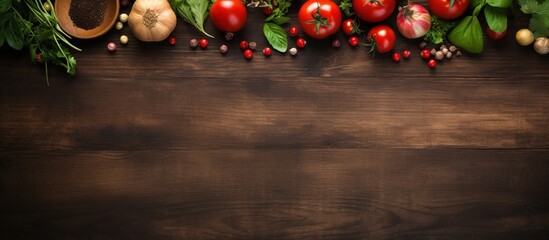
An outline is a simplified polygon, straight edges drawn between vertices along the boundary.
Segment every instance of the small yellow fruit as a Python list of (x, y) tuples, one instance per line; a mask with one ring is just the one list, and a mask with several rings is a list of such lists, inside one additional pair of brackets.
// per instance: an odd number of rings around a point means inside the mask
[(516, 34), (516, 40), (519, 45), (523, 46), (527, 46), (533, 43), (534, 41), (534, 34), (528, 29), (520, 29)]
[(127, 44), (129, 39), (128, 38), (126, 35), (122, 35), (120, 38), (120, 43), (125, 45), (126, 44)]

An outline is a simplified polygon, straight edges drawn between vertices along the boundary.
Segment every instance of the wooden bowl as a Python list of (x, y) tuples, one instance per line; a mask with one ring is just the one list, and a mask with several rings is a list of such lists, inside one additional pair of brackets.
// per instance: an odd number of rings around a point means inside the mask
[[(70, 7), (72, 1), (79, 1), (77, 0), (57, 0), (54, 4), (54, 8), (56, 16), (58, 19), (60, 27), (68, 34), (73, 37), (81, 39), (89, 39), (98, 37), (104, 34), (110, 30), (118, 19), (118, 15), (120, 7), (119, 0), (107, 0), (106, 8), (104, 18), (100, 25), (92, 29), (87, 30), (79, 27), (75, 25), (69, 13)], [(99, 10), (97, 7), (93, 9)]]

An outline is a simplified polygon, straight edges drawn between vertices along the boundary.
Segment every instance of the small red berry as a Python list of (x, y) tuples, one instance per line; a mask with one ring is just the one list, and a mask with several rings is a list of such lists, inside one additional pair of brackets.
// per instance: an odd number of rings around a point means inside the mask
[(409, 58), (411, 54), (410, 50), (405, 49), (404, 51), (403, 49), (402, 56), (404, 59), (408, 59)]
[(249, 49), (246, 49), (243, 54), (245, 58), (249, 60), (253, 58), (253, 51)]
[(41, 54), (39, 52), (36, 56), (36, 62), (41, 63), (43, 63), (44, 62)]
[(299, 32), (297, 27), (293, 26), (292, 25), (289, 29), (289, 34), (291, 37), (295, 37), (298, 35), (298, 31)]
[(244, 40), (242, 41), (241, 41), (239, 45), (242, 50), (248, 49), (249, 44), (248, 43), (248, 42)]
[(306, 45), (306, 40), (302, 38), (298, 38), (296, 41), (296, 46), (299, 48), (304, 48)]
[(201, 40), (200, 38), (199, 45), (202, 49), (203, 49), (207, 48), (208, 44), (208, 40), (204, 38), (202, 38)]
[(168, 40), (170, 45), (175, 45), (176, 43), (176, 38), (174, 36), (170, 36)]
[(393, 52), (392, 59), (394, 62), (399, 62), (401, 61), (401, 57), (400, 53), (396, 52), (394, 54)]
[(354, 36), (353, 36), (351, 37), (350, 37), (348, 42), (350, 43), (348, 44), (352, 47), (354, 47), (358, 46), (359, 42), (359, 41), (358, 37)]
[(432, 69), (434, 69), (436, 67), (437, 63), (438, 62), (434, 59), (430, 59), (428, 62), (428, 67)]
[(274, 6), (266, 6), (268, 7), (264, 7), (263, 6), (262, 11), (265, 15), (269, 15), (272, 14), (273, 10), (274, 10)]
[(263, 54), (266, 56), (270, 56), (272, 53), (272, 49), (269, 47), (267, 47), (263, 49)]
[(430, 59), (431, 56), (431, 52), (427, 49), (423, 49), (421, 52), (421, 57), (425, 59)]

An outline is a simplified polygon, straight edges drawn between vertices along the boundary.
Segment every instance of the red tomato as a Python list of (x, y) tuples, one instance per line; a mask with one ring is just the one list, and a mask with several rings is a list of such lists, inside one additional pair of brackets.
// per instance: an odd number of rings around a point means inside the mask
[(402, 56), (404, 59), (408, 59), (409, 58), (411, 54), (410, 50), (407, 49), (403, 50), (402, 55)]
[(436, 68), (437, 63), (435, 59), (430, 59), (427, 64), (429, 68), (433, 69)]
[(323, 39), (337, 32), (340, 27), (342, 18), (341, 16), (341, 12), (337, 4), (330, 0), (309, 0), (301, 6), (298, 15), (298, 20), (303, 31), (309, 36), (316, 39)]
[(368, 41), (375, 46), (375, 49), (380, 53), (385, 53), (390, 51), (393, 49), (396, 39), (394, 31), (389, 27), (385, 25), (380, 25), (373, 28), (368, 32), (367, 37)]
[(350, 46), (353, 47), (355, 47), (359, 45), (359, 41), (358, 37), (354, 36), (350, 37), (348, 41)]
[(272, 14), (272, 13), (275, 8), (274, 6), (268, 6), (266, 7), (262, 7), (262, 11), (265, 15), (269, 15)]
[(291, 37), (295, 37), (297, 36), (299, 31), (297, 27), (293, 26), (292, 25), (289, 29), (289, 34)]
[(237, 32), (243, 28), (246, 22), (247, 18), (247, 12), (246, 8), (243, 3), (239, 0), (216, 0), (212, 5), (210, 11), (210, 18), (214, 26), (218, 29), (225, 32)]
[(430, 59), (431, 57), (431, 53), (428, 49), (424, 49), (420, 52), (422, 53), (420, 54), (423, 59)]
[(393, 52), (392, 58), (394, 62), (399, 62), (401, 61), (401, 57), (400, 53), (396, 52), (394, 54)]
[(450, 6), (451, 0), (429, 0), (428, 3), (430, 9), (433, 14), (443, 19), (451, 20), (460, 17), (467, 9), (471, 0), (455, 0), (451, 8)]
[(396, 5), (395, 0), (353, 0), (352, 3), (353, 9), (359, 18), (366, 22), (374, 23), (382, 21), (386, 19), (391, 15), (394, 10)]
[(507, 29), (504, 31), (500, 33), (498, 33), (494, 31), (487, 26), (487, 30), (486, 30), (488, 38), (492, 40), (497, 40), (501, 39), (505, 37), (507, 33)]
[(359, 27), (357, 23), (352, 19), (347, 19), (342, 23), (341, 27), (342, 31), (348, 36), (351, 36), (355, 34), (360, 34), (362, 31), (357, 27)]

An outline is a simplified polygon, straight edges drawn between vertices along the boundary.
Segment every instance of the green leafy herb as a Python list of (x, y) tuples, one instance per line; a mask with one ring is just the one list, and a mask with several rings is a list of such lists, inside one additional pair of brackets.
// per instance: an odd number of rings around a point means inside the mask
[(484, 12), (487, 23), (490, 29), (498, 33), (504, 32), (507, 28), (507, 19), (506, 14), (507, 10), (499, 7), (494, 7), (489, 5), (484, 8)]
[(448, 36), (448, 39), (454, 44), (459, 47), (468, 52), (475, 53), (480, 53), (483, 51), (484, 43), (483, 35), (479, 20), (476, 16), (467, 16), (452, 30)]
[[(64, 67), (71, 76), (74, 76), (76, 72), (76, 60), (71, 54), (69, 49), (80, 50), (69, 42), (70, 37), (61, 29), (54, 11), (50, 12), (46, 11), (41, 0), (4, 0), (0, 2), (0, 48), (5, 42), (14, 49), (19, 50), (28, 47), (32, 62), (36, 61), (38, 53), (45, 63), (46, 75), (46, 80), (48, 80), (48, 62)], [(50, 0), (45, 1), (51, 5), (53, 5)]]
[(339, 7), (345, 16), (350, 17), (351, 17), (355, 14), (353, 9), (352, 6), (352, 0), (342, 0), (340, 3)]
[(192, 25), (197, 29), (204, 34), (209, 37), (214, 38), (214, 37), (206, 32), (204, 28), (204, 23), (207, 18), (209, 14), (208, 9), (211, 5), (210, 0), (169, 0), (170, 4), (172, 8), (177, 14), (180, 17), (186, 22)]
[(536, 0), (519, 0), (518, 2), (520, 6), (523, 13), (532, 15), (530, 19), (529, 25), (529, 29), (534, 33), (535, 37), (545, 37), (549, 36), (549, 1), (545, 0), (538, 1)]
[(288, 47), (287, 35), (281, 25), (285, 24), (289, 22), (290, 18), (286, 16), (291, 5), (291, 0), (251, 0), (253, 1), (247, 4), (248, 7), (270, 7), (274, 9), (272, 13), (265, 19), (265, 23), (263, 27), (263, 31), (264, 35), (268, 41), (273, 47), (276, 50), (280, 52), (286, 52)]
[(273, 23), (268, 22), (264, 24), (263, 31), (268, 41), (273, 47), (276, 50), (282, 52), (286, 52), (286, 51), (288, 47), (288, 42), (286, 33), (283, 28), (278, 25)]
[(466, 51), (473, 53), (482, 53), (484, 46), (484, 39), (482, 29), (479, 21), (478, 16), (483, 9), (488, 26), (495, 32), (502, 32), (506, 30), (507, 26), (507, 13), (512, 4), (512, 0), (475, 0), (470, 3), (474, 6), (473, 15), (463, 18), (456, 27), (452, 29), (448, 36), (449, 41)]
[(446, 38), (448, 31), (449, 31), (455, 26), (455, 22), (451, 21), (444, 20), (432, 15), (431, 18), (432, 23), (430, 29), (423, 38), (425, 41), (435, 45), (441, 44), (447, 40)]

